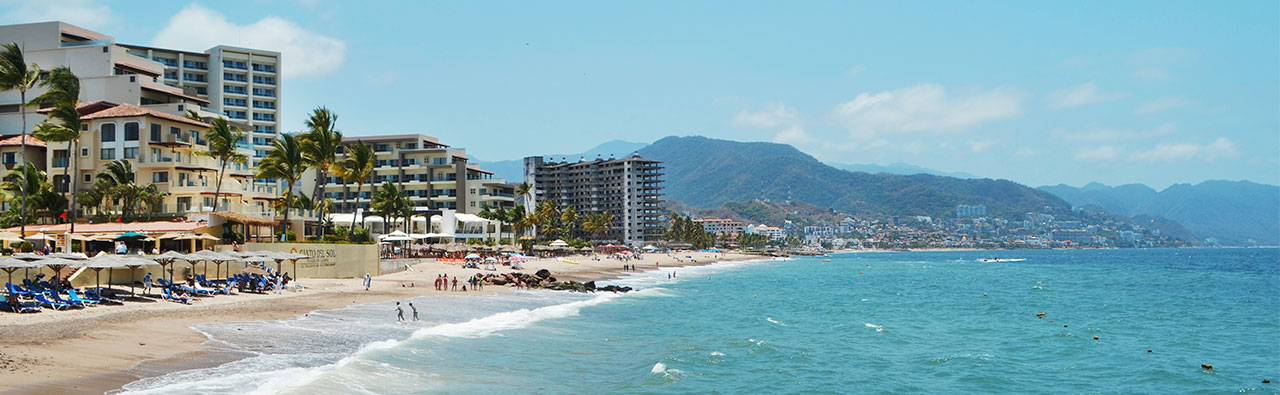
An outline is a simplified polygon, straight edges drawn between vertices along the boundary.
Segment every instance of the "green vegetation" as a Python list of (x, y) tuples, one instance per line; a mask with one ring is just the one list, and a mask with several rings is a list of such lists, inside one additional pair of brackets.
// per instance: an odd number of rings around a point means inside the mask
[(761, 198), (773, 201), (801, 201), (865, 218), (885, 218), (897, 215), (924, 215), (938, 217), (953, 215), (956, 205), (986, 205), (992, 217), (1019, 218), (1027, 212), (1040, 212), (1070, 218), (1070, 205), (1055, 196), (1005, 180), (971, 180), (920, 174), (914, 175), (872, 174), (845, 171), (828, 166), (788, 145), (769, 143), (746, 143), (695, 137), (666, 137), (641, 150), (641, 156), (665, 162), (667, 197), (697, 207), (715, 207), (731, 201), (741, 201)]
[(70, 163), (63, 170), (63, 181), (71, 183), (65, 191), (69, 194), (67, 211), (69, 215), (67, 219), (70, 223), (70, 231), (74, 233), (76, 216), (74, 192), (78, 190), (79, 177), (71, 177), (69, 173), (71, 168), (78, 168), (79, 155), (75, 155), (82, 134), (82, 123), (77, 107), (80, 87), (78, 78), (68, 67), (58, 67), (50, 71), (49, 77), (41, 84), (48, 90), (32, 101), (38, 106), (49, 109), (48, 118), (37, 125), (33, 133), (36, 138), (48, 142), (64, 142), (69, 144), (67, 152)]
[[(363, 183), (372, 176), (375, 160), (375, 154), (370, 146), (359, 141), (354, 144), (346, 147), (346, 157), (334, 165), (332, 169), (334, 173), (348, 182), (353, 182), (357, 184), (356, 195), (356, 202), (358, 206)], [(355, 225), (353, 223), (348, 238), (355, 240)], [(346, 194), (343, 194), (343, 203), (346, 204)]]
[(214, 205), (210, 211), (217, 211), (227, 164), (232, 163), (243, 164), (248, 160), (247, 156), (237, 151), (237, 142), (243, 138), (244, 134), (241, 130), (230, 125), (225, 118), (219, 117), (210, 121), (209, 126), (206, 130), (206, 137), (209, 149), (196, 151), (195, 154), (212, 158), (218, 160), (219, 166), (215, 183)]
[[(281, 134), (279, 139), (273, 141), (273, 147), (259, 164), (258, 171), (255, 177), (261, 179), (281, 179), (287, 182), (288, 187), (285, 191), (286, 199), (285, 207), (292, 207), (293, 192), (292, 190), (307, 168), (306, 162), (303, 156), (298, 137), (293, 134)], [(288, 227), (289, 211), (285, 210), (283, 228)]]
[[(301, 138), (303, 143), (303, 154), (308, 166), (316, 170), (316, 178), (312, 197), (323, 196), (323, 189), (329, 173), (337, 165), (336, 152), (341, 145), (343, 137), (342, 133), (336, 129), (337, 114), (324, 107), (315, 108), (304, 123), (308, 130)], [(332, 206), (331, 202), (325, 203), (327, 199), (322, 198), (314, 200), (312, 208), (321, 219), (326, 219)], [(322, 220), (318, 222), (316, 235), (323, 235), (326, 221)]]
[(691, 245), (696, 249), (701, 249), (708, 248), (714, 245), (715, 240), (715, 236), (705, 230), (701, 225), (694, 222), (688, 217), (677, 215), (672, 217), (672, 224), (664, 235), (663, 239), (668, 241), (686, 243)]
[[(41, 72), (40, 67), (36, 64), (27, 64), (22, 50), (16, 42), (11, 42), (0, 47), (0, 92), (18, 89), (20, 98), (21, 124), (21, 140), (20, 163), (28, 163), (25, 153), (27, 149), (26, 143), (27, 129), (26, 114), (27, 100), (26, 96), (27, 90), (34, 86), (39, 79)], [(19, 211), (21, 228), (21, 234), (25, 234), (25, 230), (28, 199), (29, 190), (23, 189), (20, 191), (22, 209)]]

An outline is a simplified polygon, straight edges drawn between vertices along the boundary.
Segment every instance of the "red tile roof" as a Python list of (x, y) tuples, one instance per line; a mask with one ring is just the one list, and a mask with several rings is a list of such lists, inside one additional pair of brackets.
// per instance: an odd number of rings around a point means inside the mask
[(207, 123), (191, 120), (184, 117), (130, 104), (120, 104), (117, 106), (92, 113), (81, 117), (82, 120), (100, 119), (126, 117), (149, 116), (187, 124), (203, 128), (210, 127)]
[[(16, 135), (0, 140), (0, 146), (18, 146), (22, 145), (22, 135)], [(28, 134), (26, 137), (26, 142), (28, 146), (41, 147), (46, 147), (46, 143), (43, 141), (35, 138)]]

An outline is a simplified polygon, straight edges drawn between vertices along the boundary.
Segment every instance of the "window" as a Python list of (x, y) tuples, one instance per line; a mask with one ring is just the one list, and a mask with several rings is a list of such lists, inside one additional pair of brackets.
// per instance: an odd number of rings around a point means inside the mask
[(164, 78), (167, 79), (177, 79), (177, 72), (175, 71), (165, 71), (164, 74)]
[(177, 60), (172, 58), (167, 58), (155, 56), (156, 57), (152, 57), (153, 60), (161, 63), (169, 67), (177, 67)]
[(63, 168), (68, 167), (69, 161), (68, 154), (68, 150), (53, 150), (53, 167), (59, 168)]
[(242, 98), (224, 98), (224, 105), (242, 106), (242, 107), (246, 105), (246, 100)]
[(133, 159), (137, 158), (139, 150), (137, 147), (126, 147), (123, 151), (125, 159)]
[(241, 86), (237, 86), (225, 85), (224, 88), (224, 92), (229, 93), (242, 94), (246, 94), (247, 91), (245, 87)]
[(268, 151), (266, 150), (255, 150), (254, 158), (264, 158)]
[(115, 134), (115, 124), (103, 124), (100, 131), (101, 137), (100, 141), (105, 142), (112, 142), (116, 141)]
[(3, 154), (3, 164), (16, 164), (17, 158), (17, 152), (7, 152)]
[(85, 173), (83, 178), (85, 183), (91, 183), (92, 181), (92, 175), (87, 173)]
[(202, 95), (203, 96), (208, 94), (208, 92), (207, 87), (200, 86), (196, 86), (195, 89), (198, 95)]
[(253, 83), (258, 84), (275, 85), (276, 81), (274, 77), (270, 77), (258, 76), (255, 75), (253, 78)]
[(192, 73), (188, 73), (184, 72), (183, 75), (183, 80), (187, 81), (200, 82), (207, 82), (207, 75), (201, 74)]
[(88, 157), (89, 155), (89, 149), (87, 148), (81, 148), (81, 154), (80, 156), (84, 157)]
[[(272, 97), (276, 96), (274, 89), (258, 88), (253, 88), (253, 95), (259, 96)], [(239, 92), (242, 93), (244, 92)]]
[(100, 159), (105, 160), (115, 160), (115, 148), (104, 148), (100, 150)]
[(197, 69), (206, 70), (208, 66), (206, 62), (202, 62), (190, 60), (184, 60), (183, 64), (185, 68), (193, 68)]
[(258, 100), (253, 100), (253, 107), (258, 108), (271, 109), (275, 109), (276, 105), (274, 102)]
[(243, 61), (223, 60), (223, 66), (227, 68), (239, 69), (243, 70), (247, 69), (247, 64)]
[(139, 141), (139, 129), (140, 125), (136, 122), (129, 122), (124, 125), (125, 135), (124, 141)]
[(417, 144), (415, 143), (406, 143), (403, 148), (406, 149), (415, 149), (417, 148)]
[(153, 183), (168, 183), (168, 172), (154, 172), (153, 175)]
[[(275, 114), (253, 113), (253, 120), (266, 121), (275, 121), (276, 119)], [(240, 117), (243, 118), (243, 115)]]
[[(224, 73), (223, 78), (224, 80), (231, 81), (245, 82), (246, 78), (244, 74), (234, 73)], [(255, 80), (257, 79), (255, 76)]]
[(264, 133), (272, 133), (274, 134), (276, 130), (274, 126), (268, 125), (256, 125), (255, 128), (255, 132)]
[(276, 72), (276, 66), (274, 65), (267, 64), (253, 63), (252, 66), (254, 71), (271, 72)]
[[(224, 112), (229, 118), (242, 119), (247, 118), (247, 114), (245, 111), (233, 110), (225, 110)], [(255, 114), (255, 120), (257, 115)]]
[(162, 137), (162, 127), (160, 124), (152, 123), (150, 126), (150, 141), (157, 142), (161, 141)]
[(272, 138), (257, 137), (253, 137), (253, 144), (256, 145), (271, 145), (273, 140)]

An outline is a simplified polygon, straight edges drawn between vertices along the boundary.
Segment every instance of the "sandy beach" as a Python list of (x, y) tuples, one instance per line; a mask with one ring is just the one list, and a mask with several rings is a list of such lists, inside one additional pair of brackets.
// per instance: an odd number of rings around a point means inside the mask
[[(486, 286), (479, 292), (435, 291), (432, 283), (438, 274), (464, 278), (479, 273), (502, 273), (518, 271), (500, 265), (498, 271), (467, 269), (455, 264), (437, 262), (433, 259), (405, 259), (406, 270), (374, 277), (370, 291), (364, 291), (361, 279), (302, 279), (298, 281), (307, 290), (268, 294), (245, 293), (201, 298), (190, 306), (166, 301), (128, 302), (122, 306), (100, 306), (68, 311), (47, 311), (37, 314), (0, 314), (0, 386), (2, 393), (104, 393), (143, 377), (178, 370), (220, 364), (218, 357), (204, 357), (206, 337), (190, 327), (203, 323), (275, 320), (297, 317), (313, 311), (434, 294), (484, 295), (514, 289), (508, 286)], [(552, 259), (529, 260), (519, 272), (531, 273), (546, 268), (560, 281), (608, 280), (622, 273), (624, 262), (614, 259), (595, 260), (590, 256), (566, 257), (578, 264)], [(676, 255), (648, 254), (643, 259), (628, 261), (641, 271), (762, 258), (756, 255), (688, 252)]]

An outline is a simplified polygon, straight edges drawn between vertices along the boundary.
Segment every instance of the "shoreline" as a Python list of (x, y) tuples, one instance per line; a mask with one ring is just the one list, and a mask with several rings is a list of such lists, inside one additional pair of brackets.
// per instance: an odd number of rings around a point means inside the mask
[(465, 269), (455, 264), (438, 263), (433, 259), (415, 259), (406, 270), (374, 277), (370, 291), (363, 290), (362, 279), (302, 279), (298, 282), (309, 289), (298, 293), (287, 291), (281, 294), (242, 294), (204, 298), (190, 306), (161, 301), (147, 302), (128, 302), (123, 306), (103, 306), (70, 311), (48, 311), (32, 315), (0, 314), (0, 369), (0, 394), (17, 393), (102, 393), (118, 389), (131, 382), (175, 371), (211, 367), (227, 362), (216, 358), (195, 358), (223, 351), (209, 347), (206, 336), (192, 327), (212, 323), (280, 320), (299, 317), (314, 311), (430, 295), (487, 295), (514, 290), (511, 286), (488, 286), (479, 291), (437, 291), (431, 286), (437, 273), (451, 277), (514, 272), (533, 273), (540, 269), (549, 269), (558, 281), (613, 281), (628, 273), (769, 258), (757, 255), (690, 252), (677, 256), (646, 254), (644, 259), (625, 262), (636, 265), (636, 271), (622, 271), (624, 262), (606, 258), (596, 261), (590, 256), (566, 257), (579, 265), (552, 259), (529, 260), (522, 271), (508, 268), (496, 271)]

